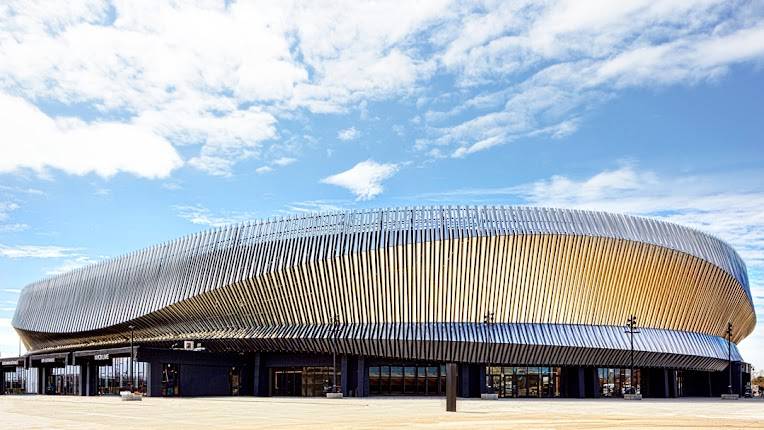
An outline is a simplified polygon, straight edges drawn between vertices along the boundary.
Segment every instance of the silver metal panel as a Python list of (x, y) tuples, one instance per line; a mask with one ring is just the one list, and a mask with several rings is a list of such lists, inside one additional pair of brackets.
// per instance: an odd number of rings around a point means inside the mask
[[(326, 344), (328, 320), (336, 313), (347, 326), (347, 350), (374, 355), (418, 355), (433, 359), (456, 357), (473, 362), (483, 355), (484, 334), (477, 325), (487, 310), (496, 313), (501, 356), (512, 359), (548, 353), (552, 357), (569, 357), (570, 362), (592, 362), (598, 357), (622, 357), (615, 347), (624, 348), (623, 339), (611, 330), (637, 306), (646, 328), (638, 343), (649, 357), (673, 355), (677, 362), (716, 364), (719, 336), (728, 319), (736, 322), (735, 342), (748, 335), (756, 324), (745, 265), (731, 246), (703, 232), (651, 219), (597, 212), (525, 207), (454, 207), (450, 206), (370, 210), (271, 219), (201, 232), (33, 283), (22, 291), (12, 323), (32, 349), (70, 348), (122, 342), (125, 326), (135, 324), (140, 342), (160, 342), (183, 338), (220, 339), (220, 344), (306, 351)], [(649, 283), (662, 284), (655, 294)]]

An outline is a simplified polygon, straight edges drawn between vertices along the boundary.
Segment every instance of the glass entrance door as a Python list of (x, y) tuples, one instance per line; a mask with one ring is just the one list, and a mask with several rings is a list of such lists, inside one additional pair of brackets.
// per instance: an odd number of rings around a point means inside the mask
[(164, 363), (162, 366), (162, 396), (169, 397), (179, 396), (179, 365), (172, 363)]
[(503, 378), (503, 390), (499, 391), (499, 394), (503, 397), (512, 398), (517, 397), (517, 393), (516, 386), (514, 379), (514, 374), (505, 374)]
[(272, 396), (302, 396), (302, 369), (288, 369), (280, 368), (278, 369), (273, 369), (272, 374), (273, 387)]
[(229, 379), (231, 394), (232, 396), (236, 396), (240, 395), (241, 381), (241, 377), (239, 368), (233, 366), (229, 372)]

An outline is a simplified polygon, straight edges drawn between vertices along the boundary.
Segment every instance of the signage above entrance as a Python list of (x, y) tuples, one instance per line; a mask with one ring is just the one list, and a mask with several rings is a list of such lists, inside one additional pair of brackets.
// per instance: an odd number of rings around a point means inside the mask
[(19, 363), (18, 362), (14, 360), (15, 361), (3, 361), (0, 363), (4, 366), (15, 366)]
[(44, 358), (39, 361), (42, 363), (55, 363), (56, 359), (54, 358)]
[(109, 354), (97, 354), (94, 356), (94, 360), (98, 361), (109, 360), (110, 357)]

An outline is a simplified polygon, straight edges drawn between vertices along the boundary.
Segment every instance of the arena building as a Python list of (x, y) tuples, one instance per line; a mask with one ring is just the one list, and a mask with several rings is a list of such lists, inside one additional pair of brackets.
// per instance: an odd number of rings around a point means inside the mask
[[(270, 396), (321, 396), (333, 381), (345, 396), (394, 395), (443, 395), (446, 363), (458, 363), (459, 394), (468, 398), (492, 391), (503, 397), (610, 397), (634, 390), (648, 397), (715, 396), (726, 391), (731, 374), (733, 390), (739, 393), (750, 372), (735, 345), (753, 331), (756, 321), (744, 262), (728, 244), (703, 232), (652, 219), (597, 212), (524, 207), (428, 207), (370, 210), (281, 218), (225, 227), (194, 234), (36, 282), (23, 288), (12, 323), (29, 352), (22, 357), (1, 359), (6, 392), (84, 395), (114, 394), (129, 387), (151, 396), (243, 395)], [(639, 333), (626, 334), (626, 322), (634, 315)]]

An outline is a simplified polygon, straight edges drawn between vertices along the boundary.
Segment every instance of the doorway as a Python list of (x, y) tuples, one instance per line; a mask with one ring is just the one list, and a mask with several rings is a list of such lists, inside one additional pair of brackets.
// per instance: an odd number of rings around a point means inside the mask
[(232, 367), (229, 372), (230, 394), (233, 396), (239, 396), (241, 393), (241, 378), (240, 369), (237, 367)]
[(277, 368), (272, 370), (272, 388), (273, 386), (272, 395), (275, 396), (302, 396), (302, 368)]
[(162, 366), (161, 390), (161, 395), (165, 397), (172, 397), (179, 396), (179, 365), (174, 363), (163, 363)]

